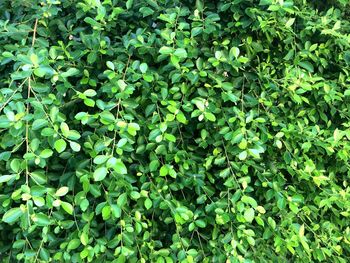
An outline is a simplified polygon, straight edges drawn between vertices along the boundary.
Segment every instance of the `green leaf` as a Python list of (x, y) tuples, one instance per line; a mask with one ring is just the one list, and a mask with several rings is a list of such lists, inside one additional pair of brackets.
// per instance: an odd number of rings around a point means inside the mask
[(117, 144), (117, 147), (121, 148), (125, 145), (127, 144), (128, 140), (125, 138), (123, 138), (119, 140)]
[(11, 180), (16, 178), (16, 175), (14, 174), (10, 174), (12, 175), (4, 175), (0, 176), (0, 183), (2, 183), (6, 182), (11, 181)]
[(76, 239), (78, 238), (74, 239), (73, 239), (69, 241), (67, 248), (69, 250), (73, 250), (77, 249), (80, 245), (81, 244), (80, 239)]
[(15, 249), (19, 249), (24, 247), (26, 243), (25, 240), (17, 240), (13, 243), (12, 247)]
[(90, 17), (86, 17), (84, 20), (85, 22), (89, 24), (93, 27), (97, 29), (99, 29), (101, 26), (101, 24)]
[(247, 151), (243, 151), (239, 154), (238, 158), (243, 161), (244, 160), (247, 158)]
[(303, 62), (299, 62), (298, 65), (303, 68), (307, 70), (312, 73), (314, 72), (314, 68), (312, 64), (310, 62), (306, 61), (301, 61)]
[(68, 127), (67, 123), (63, 122), (60, 124), (60, 128), (64, 136), (68, 137), (69, 133), (69, 125)]
[(144, 17), (150, 16), (150, 15), (154, 14), (154, 10), (146, 6), (144, 6), (140, 8), (139, 11), (142, 15)]
[(130, 197), (135, 200), (139, 199), (141, 197), (140, 193), (136, 192), (137, 191), (133, 191), (130, 193)]
[(236, 58), (237, 59), (239, 57), (240, 51), (238, 47), (232, 47), (230, 50), (230, 55)]
[(115, 70), (115, 66), (114, 66), (113, 62), (109, 61), (106, 62), (107, 67), (113, 71)]
[[(107, 162), (109, 158), (109, 156), (103, 155), (99, 155), (95, 157), (93, 162), (96, 164), (102, 164)], [(108, 167), (110, 168), (115, 163), (116, 159), (117, 158), (112, 157), (110, 160), (109, 163)], [(114, 159), (112, 160), (111, 160), (112, 158)]]
[(276, 222), (270, 217), (268, 217), (268, 223), (272, 228), (273, 229), (277, 228), (276, 227)]
[(73, 215), (74, 208), (73, 207), (70, 203), (66, 202), (63, 202), (62, 200), (61, 205), (61, 206), (68, 214)]
[(95, 105), (95, 101), (91, 99), (87, 98), (85, 99), (84, 100), (84, 104), (89, 107), (94, 107)]
[(196, 0), (196, 4), (195, 5), (197, 10), (201, 12), (204, 10), (204, 6), (202, 0)]
[(203, 28), (201, 27), (195, 27), (193, 28), (192, 28), (191, 32), (191, 36), (193, 37), (197, 37), (196, 36), (201, 34), (203, 32)]
[(136, 123), (129, 123), (128, 126), (127, 130), (130, 135), (135, 136), (140, 129), (140, 126)]
[(64, 186), (65, 187), (61, 187), (56, 191), (55, 195), (60, 197), (66, 195), (68, 193), (69, 189), (68, 187)]
[(104, 206), (102, 210), (102, 217), (104, 221), (106, 221), (110, 218), (111, 214), (111, 208), (108, 204), (107, 206)]
[(127, 174), (127, 169), (125, 165), (124, 164), (121, 159), (116, 159), (116, 160), (112, 167), (117, 173), (122, 174)]
[(286, 27), (288, 28), (292, 26), (294, 24), (295, 18), (290, 18), (286, 23)]
[(48, 158), (52, 156), (53, 155), (53, 151), (50, 149), (45, 149), (42, 151), (41, 152), (39, 156), (42, 158)]
[(46, 215), (42, 213), (38, 213), (33, 216), (32, 217), (33, 222), (37, 225), (40, 226), (46, 226), (50, 225), (50, 218)]
[(41, 66), (40, 67), (35, 69), (34, 72), (35, 75), (39, 77), (44, 77), (45, 75), (48, 76), (52, 76), (55, 72), (51, 67)]
[(111, 207), (111, 211), (113, 215), (117, 218), (120, 218), (121, 216), (121, 209), (118, 205), (114, 204), (112, 204)]
[(127, 87), (127, 85), (124, 80), (120, 79), (117, 81), (119, 87), (122, 91), (126, 89), (125, 88)]
[(66, 148), (67, 144), (65, 141), (66, 140), (61, 139), (57, 140), (54, 144), (54, 147), (58, 153), (59, 153), (63, 152)]
[(34, 65), (38, 65), (39, 63), (39, 59), (37, 55), (33, 53), (33, 54), (30, 55), (30, 59), (31, 61)]
[(72, 150), (76, 152), (79, 152), (81, 149), (81, 147), (78, 143), (71, 141), (69, 143)]
[(204, 220), (198, 219), (200, 220), (196, 220), (195, 223), (198, 227), (203, 228), (207, 227), (206, 226), (206, 222)]
[(45, 205), (45, 199), (43, 197), (33, 196), (32, 198), (34, 202), (35, 205), (39, 207), (41, 207)]
[(34, 171), (30, 173), (30, 176), (36, 184), (41, 185), (45, 184), (47, 181), (47, 177), (44, 171), (36, 170), (38, 171)]
[(171, 134), (165, 133), (165, 135), (164, 135), (167, 140), (171, 142), (176, 142), (176, 137), (175, 136)]
[(21, 161), (18, 159), (13, 159), (10, 164), (10, 168), (15, 172), (18, 173), (20, 171), (21, 167)]
[(105, 111), (100, 114), (101, 122), (105, 124), (114, 123), (116, 120), (114, 116), (111, 112)]
[(164, 46), (160, 48), (159, 53), (163, 55), (168, 55), (173, 53), (174, 52), (173, 48), (165, 46)]
[(253, 221), (254, 217), (254, 210), (253, 208), (249, 208), (245, 210), (244, 215), (245, 220), (250, 223)]
[(180, 114), (179, 112), (176, 116), (176, 121), (177, 119), (180, 123), (187, 124), (187, 120), (184, 114), (180, 112)]
[(247, 204), (249, 204), (254, 208), (258, 207), (257, 206), (257, 203), (255, 199), (251, 197), (245, 195), (241, 198), (242, 202), (243, 202)]
[(95, 181), (102, 181), (106, 176), (108, 171), (106, 167), (100, 167), (98, 168), (97, 168), (93, 174), (93, 177)]
[(187, 58), (187, 52), (186, 50), (182, 48), (178, 48), (178, 50), (177, 48), (173, 54), (177, 57), (180, 58)]
[(336, 30), (335, 31), (340, 29), (341, 27), (341, 21), (338, 20), (334, 25), (332, 30)]
[(117, 202), (118, 207), (123, 208), (127, 202), (127, 194), (125, 193), (123, 193), (118, 197)]
[(304, 224), (302, 224), (299, 229), (299, 236), (300, 238), (304, 237), (304, 235), (305, 229)]
[(81, 245), (82, 243), (85, 247), (88, 243), (89, 239), (87, 233), (83, 232), (82, 233), (80, 237)]
[(88, 90), (85, 90), (83, 94), (86, 96), (91, 97), (97, 96), (95, 95), (97, 94), (95, 90), (91, 89), (86, 89)]
[(126, 3), (126, 8), (129, 9), (133, 6), (133, 4), (134, 0), (127, 0)]
[(169, 172), (168, 166), (167, 165), (163, 165), (160, 169), (160, 176), (166, 176)]
[(148, 65), (145, 63), (141, 63), (140, 66), (140, 70), (142, 73), (146, 73), (146, 72), (148, 69)]
[(152, 203), (151, 199), (147, 198), (146, 198), (144, 202), (144, 205), (147, 210), (148, 210), (152, 207)]
[(70, 68), (65, 72), (60, 75), (65, 78), (78, 75), (80, 72), (78, 69), (74, 68)]
[(153, 172), (157, 170), (160, 164), (158, 160), (152, 160), (149, 165), (150, 172)]
[(23, 212), (21, 208), (11, 208), (3, 215), (2, 220), (4, 222), (11, 224), (17, 221), (23, 214)]
[(43, 128), (48, 125), (48, 121), (45, 119), (39, 119), (35, 120), (32, 124), (32, 130), (38, 130), (42, 128)]
[(204, 114), (205, 118), (209, 120), (210, 121), (215, 122), (216, 120), (216, 119), (215, 115), (210, 112), (204, 112)]

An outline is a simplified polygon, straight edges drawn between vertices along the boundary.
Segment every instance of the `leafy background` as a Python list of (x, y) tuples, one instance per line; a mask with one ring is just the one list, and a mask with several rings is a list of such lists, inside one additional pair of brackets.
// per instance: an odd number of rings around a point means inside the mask
[(348, 262), (350, 255), (349, 125), (350, 8), (347, 0), (320, 1), (302, 0), (222, 0), (218, 1), (122, 0), (2, 0), (0, 6), (0, 256), (3, 262), (255, 262)]

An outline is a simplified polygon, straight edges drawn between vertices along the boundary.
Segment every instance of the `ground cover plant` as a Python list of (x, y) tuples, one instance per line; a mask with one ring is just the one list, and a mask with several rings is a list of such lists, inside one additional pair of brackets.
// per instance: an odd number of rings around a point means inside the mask
[(350, 190), (349, 186), (350, 124), (350, 6), (347, 0), (320, 1), (302, 0), (184, 0), (1, 0), (0, 5), (0, 260), (4, 262), (245, 262), (350, 262)]

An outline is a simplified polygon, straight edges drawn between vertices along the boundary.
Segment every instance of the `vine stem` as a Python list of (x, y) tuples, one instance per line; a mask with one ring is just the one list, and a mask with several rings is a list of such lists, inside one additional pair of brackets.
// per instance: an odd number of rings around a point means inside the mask
[[(27, 118), (26, 123), (25, 135), (26, 147), (26, 154), (28, 154), (29, 150), (29, 120), (28, 120), (30, 105), (29, 99), (31, 94), (31, 76), (29, 76), (28, 79), (27, 97), (26, 114)], [(34, 25), (33, 32), (32, 46), (31, 47), (33, 48), (35, 43), (36, 37), (37, 26), (38, 22), (38, 18), (37, 18)], [(28, 187), (29, 183), (29, 172), (28, 161), (26, 158), (26, 174), (25, 172), (26, 180), (26, 184)], [(28, 222), (30, 226), (31, 222), (30, 224), (30, 218), (28, 206), (28, 200), (27, 202), (27, 206)]]
[[(28, 118), (30, 105), (29, 100), (31, 93), (31, 77), (29, 77), (28, 80), (27, 98), (27, 102), (26, 113), (27, 116)], [(29, 122), (27, 118), (26, 123), (26, 132), (25, 136), (26, 142), (26, 155), (29, 151)], [(38, 17), (35, 21), (33, 32), (32, 44), (32, 48), (33, 48), (35, 43), (36, 37), (37, 26), (38, 22)], [(28, 179), (29, 171), (28, 166), (28, 162), (26, 159), (26, 183), (28, 186)]]
[[(121, 99), (119, 97), (117, 104), (111, 109), (109, 110), (115, 109), (113, 108), (117, 107), (116, 119), (118, 120), (120, 113), (120, 111), (122, 107), (121, 103)], [(126, 78), (127, 70), (128, 70), (131, 59), (131, 55), (129, 55), (128, 58), (125, 70), (124, 71), (122, 77), (122, 78), (124, 82)], [(113, 157), (116, 143), (117, 130), (116, 128), (114, 133), (113, 140), (112, 152), (111, 153)], [(122, 119), (124, 118), (121, 115)]]

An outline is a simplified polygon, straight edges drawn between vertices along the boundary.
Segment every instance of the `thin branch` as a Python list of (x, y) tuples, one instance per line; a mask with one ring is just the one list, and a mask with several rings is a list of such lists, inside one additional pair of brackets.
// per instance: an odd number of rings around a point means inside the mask
[(38, 17), (35, 21), (35, 23), (33, 31), (32, 46), (33, 47), (35, 43), (36, 39), (37, 26), (38, 22)]

